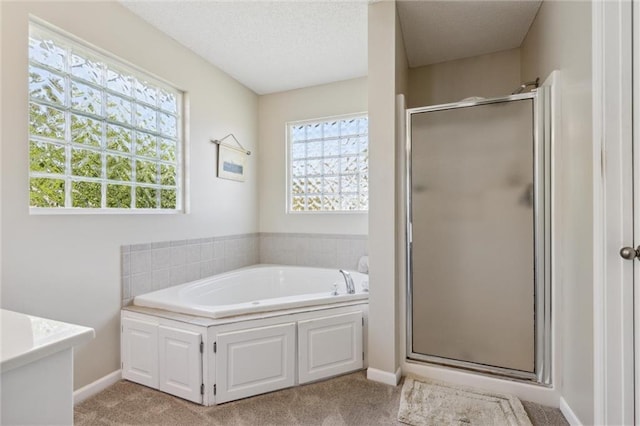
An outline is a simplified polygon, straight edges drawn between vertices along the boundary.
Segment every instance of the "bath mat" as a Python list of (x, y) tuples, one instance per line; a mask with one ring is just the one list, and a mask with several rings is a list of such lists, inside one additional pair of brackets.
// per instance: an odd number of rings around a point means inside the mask
[(453, 425), (531, 426), (531, 423), (520, 401), (514, 396), (478, 390), (415, 377), (407, 377), (403, 386), (398, 416), (398, 421), (415, 426), (440, 425), (446, 426)]

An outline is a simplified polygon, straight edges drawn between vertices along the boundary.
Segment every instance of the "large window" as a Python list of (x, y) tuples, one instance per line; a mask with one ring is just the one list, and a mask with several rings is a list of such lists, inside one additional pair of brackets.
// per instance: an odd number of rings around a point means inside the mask
[(368, 119), (366, 115), (336, 117), (329, 119), (290, 123), (287, 125), (289, 154), (288, 205), (288, 212), (355, 212), (368, 210)]
[(124, 63), (32, 22), (29, 35), (29, 115), (30, 201), (32, 211), (46, 209), (90, 209), (94, 211), (176, 211), (182, 208), (181, 150), (182, 128), (181, 108), (182, 94), (174, 88)]

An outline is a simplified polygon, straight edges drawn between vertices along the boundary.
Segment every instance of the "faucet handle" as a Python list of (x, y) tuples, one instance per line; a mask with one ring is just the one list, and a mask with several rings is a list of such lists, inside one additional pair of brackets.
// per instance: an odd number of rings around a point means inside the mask
[(333, 290), (331, 294), (331, 295), (336, 296), (338, 295), (338, 290), (337, 292), (338, 284), (339, 283), (334, 283), (333, 286)]

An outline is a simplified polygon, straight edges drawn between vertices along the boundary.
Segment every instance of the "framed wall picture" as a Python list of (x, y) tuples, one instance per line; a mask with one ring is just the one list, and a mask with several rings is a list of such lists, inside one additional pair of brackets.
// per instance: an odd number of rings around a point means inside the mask
[(245, 181), (245, 169), (247, 153), (245, 150), (241, 150), (224, 144), (219, 144), (218, 157), (218, 177), (238, 181)]

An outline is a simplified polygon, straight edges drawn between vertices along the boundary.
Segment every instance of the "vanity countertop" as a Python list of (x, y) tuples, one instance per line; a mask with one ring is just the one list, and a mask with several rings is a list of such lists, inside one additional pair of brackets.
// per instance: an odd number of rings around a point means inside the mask
[(92, 328), (62, 322), (24, 314), (7, 310), (0, 309), (0, 372), (5, 372), (22, 366), (58, 352), (91, 340), (96, 335)]

